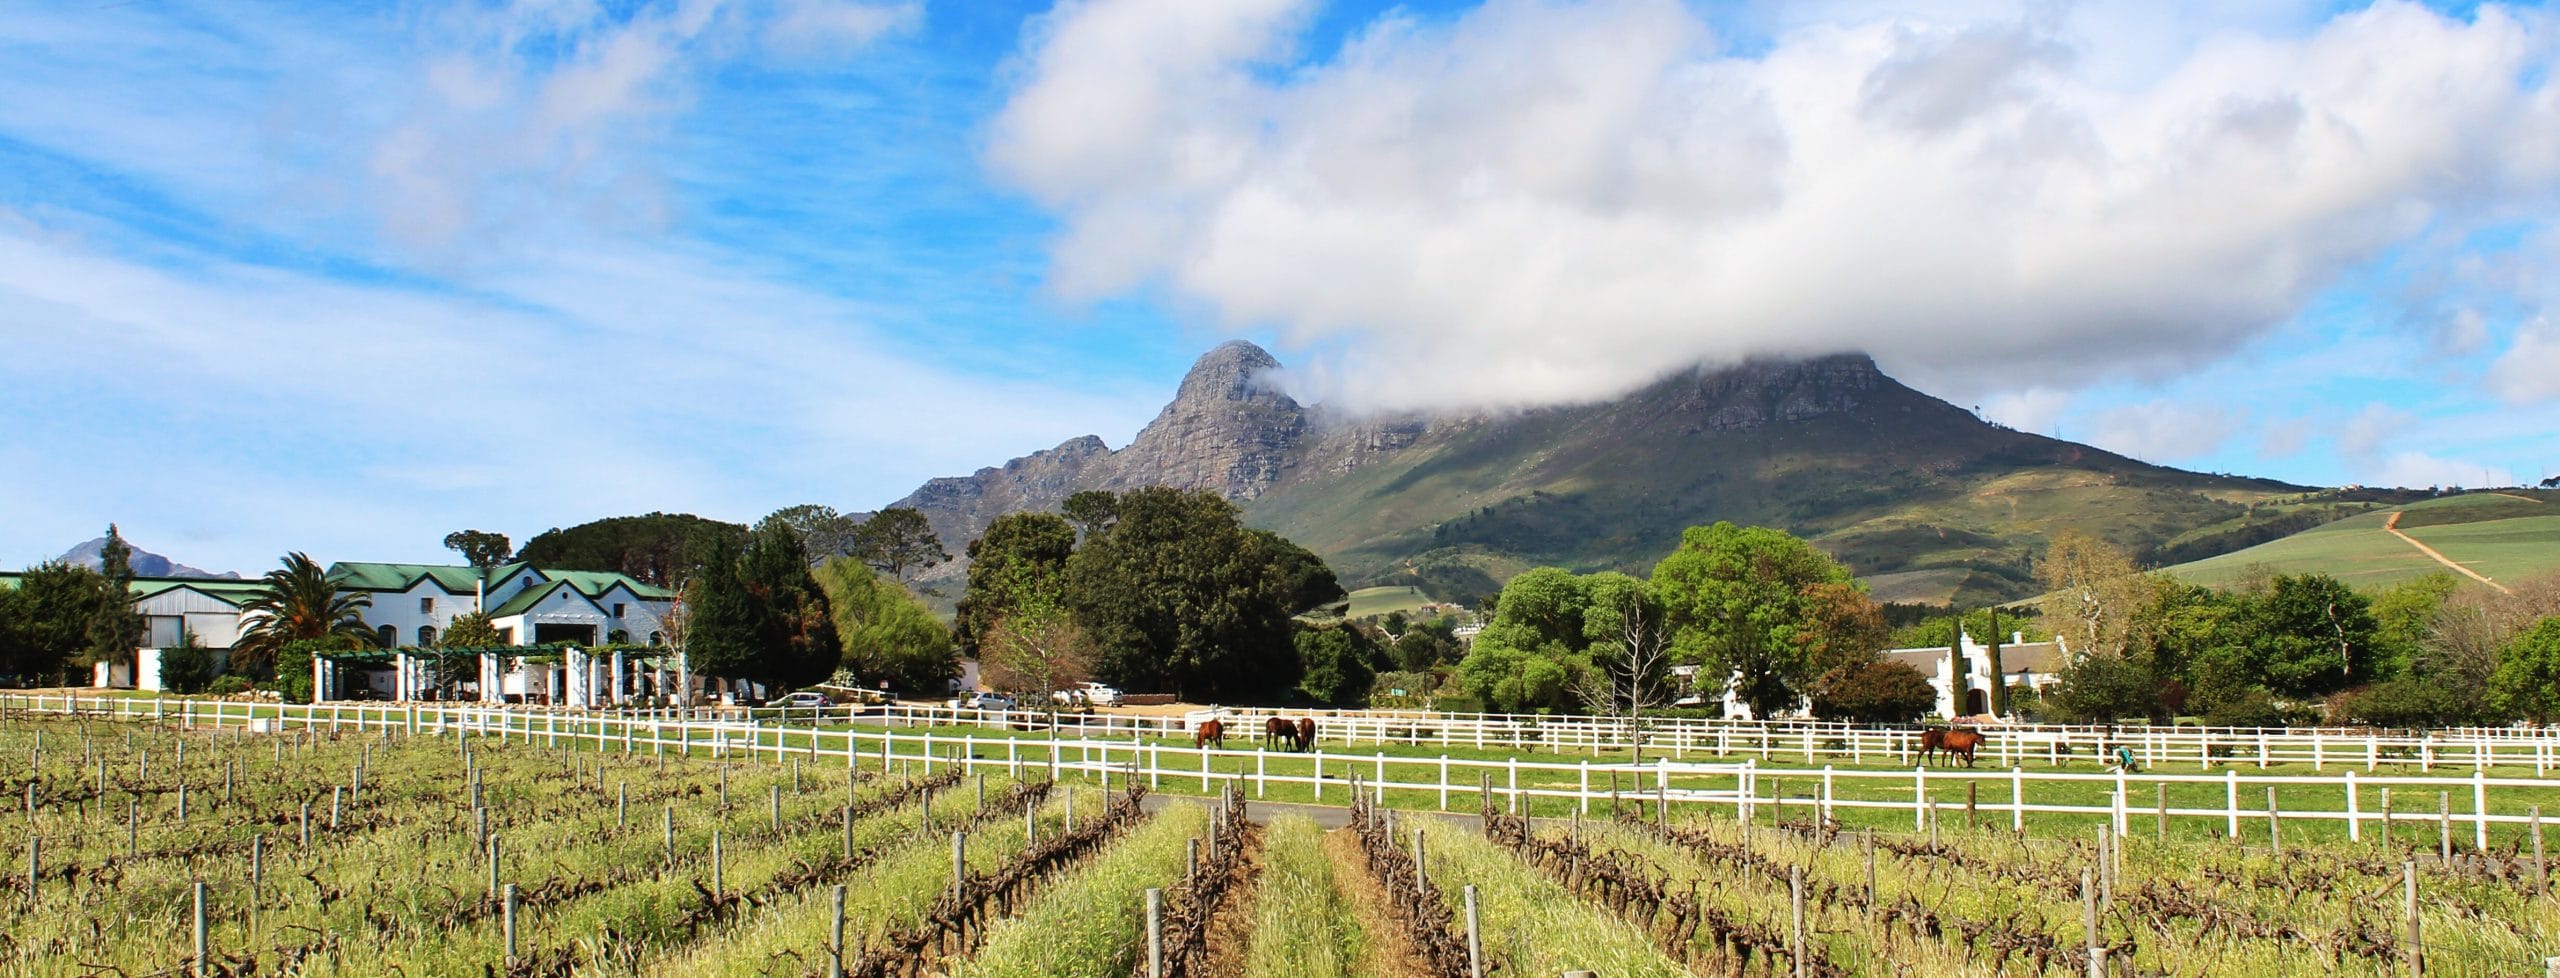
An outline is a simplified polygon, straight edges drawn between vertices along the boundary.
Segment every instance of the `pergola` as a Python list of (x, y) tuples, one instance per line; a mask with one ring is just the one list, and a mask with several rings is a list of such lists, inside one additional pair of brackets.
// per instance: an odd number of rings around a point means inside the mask
[[(478, 648), (411, 648), (355, 650), (314, 655), (314, 700), (344, 699), (340, 672), (350, 666), (393, 672), (393, 701), (423, 701), (458, 660), (477, 665), (479, 701), (493, 704), (506, 702), (508, 679), (517, 679), (520, 701), (577, 707), (621, 706), (690, 687), (693, 681), (684, 653), (671, 648), (618, 646), (588, 648), (566, 643)], [(675, 682), (668, 683), (670, 659)]]

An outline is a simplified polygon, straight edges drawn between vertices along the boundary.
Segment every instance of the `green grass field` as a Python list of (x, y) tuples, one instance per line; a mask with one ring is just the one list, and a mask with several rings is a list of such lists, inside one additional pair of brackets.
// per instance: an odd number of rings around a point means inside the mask
[[(2426, 501), (2403, 508), (2399, 529), (2458, 562), (2498, 581), (2514, 580), (2560, 571), (2560, 503), (2540, 502), (2522, 496), (2560, 499), (2560, 494), (2534, 493), (2511, 495), (2481, 493)], [(2261, 567), (2280, 573), (2328, 573), (2358, 587), (2380, 587), (2443, 570), (2443, 566), (2384, 530), (2391, 509), (2356, 516), (2233, 553), (2165, 568), (2169, 573), (2195, 583), (2220, 586), (2240, 582)]]
[(1359, 589), (1349, 593), (1349, 617), (1358, 618), (1383, 615), (1397, 611), (1413, 612), (1432, 600), (1418, 588), (1411, 586), (1383, 586)]

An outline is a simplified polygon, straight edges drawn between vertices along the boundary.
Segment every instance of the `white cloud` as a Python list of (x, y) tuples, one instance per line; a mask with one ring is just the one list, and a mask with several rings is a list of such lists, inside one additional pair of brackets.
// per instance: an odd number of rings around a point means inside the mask
[(2260, 453), (2266, 459), (2286, 459), (2300, 454), (2307, 445), (2312, 429), (2309, 419), (2297, 418), (2268, 424), (2261, 434)]
[(2491, 367), (2487, 376), (2488, 387), (2509, 405), (2524, 405), (2560, 397), (2560, 326), (2555, 326), (2546, 315), (2535, 319), (2519, 329), (2511, 346)]
[[(2285, 318), (2349, 269), (2442, 225), (2548, 212), (2560, 176), (2560, 92), (2548, 79), (2555, 39), (2543, 15), (2486, 7), (2467, 22), (2396, 2), (2338, 16), (2299, 38), (2250, 34), (2188, 7), (2174, 37), (2119, 37), (2100, 24), (2000, 12), (1808, 24), (1779, 34), (1765, 54), (1728, 55), (1700, 16), (1669, 0), (1495, 2), (1442, 23), (1391, 13), (1313, 63), (1286, 65), (1309, 4), (1099, 0), (1062, 6), (1029, 41), (1018, 88), (989, 135), (988, 165), (1065, 219), (1053, 252), (1056, 287), (1078, 298), (1162, 288), (1233, 327), (1267, 326), (1332, 360), (1300, 371), (1320, 396), (1380, 408), (1603, 397), (1685, 363), (1865, 348), (1896, 368), (2052, 386), (2172, 370), (2223, 355)], [(1393, 366), (1426, 358), (1442, 367), (1420, 375)]]
[(2499, 467), (2441, 458), (2418, 452), (2400, 452), (2388, 459), (2369, 482), (2373, 485), (2416, 488), (2443, 486), (2485, 487), (2512, 486), (2518, 481), (2509, 470)]
[(2169, 462), (2209, 455), (2220, 448), (2238, 429), (2242, 419), (2232, 412), (2215, 406), (2162, 400), (2110, 409), (2098, 415), (2092, 444), (2148, 461)]
[(2055, 425), (2069, 406), (2072, 398), (2070, 392), (2039, 386), (2015, 392), (1996, 395), (1986, 400), (1983, 411), (1990, 419), (2018, 430), (2040, 434), (2051, 434)]
[(2378, 403), (2366, 405), (2340, 429), (2337, 441), (2339, 451), (2345, 459), (2358, 463), (2367, 463), (2376, 455), (2383, 443), (2416, 420), (2415, 415)]

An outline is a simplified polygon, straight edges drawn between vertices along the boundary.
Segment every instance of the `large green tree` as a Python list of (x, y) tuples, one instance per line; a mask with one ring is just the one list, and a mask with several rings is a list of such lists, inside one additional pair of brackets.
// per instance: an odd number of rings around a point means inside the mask
[(370, 605), (370, 596), (362, 592), (340, 590), (322, 567), (305, 553), (295, 551), (282, 558), (279, 566), (262, 577), (262, 590), (242, 607), (245, 626), (232, 651), (231, 672), (262, 680), (277, 674), (278, 654), (291, 642), (337, 637), (355, 645), (370, 644), (375, 638), (360, 616)]
[(2249, 653), (2266, 689), (2280, 696), (2303, 699), (2325, 695), (2375, 677), (2377, 628), (2367, 599), (2334, 577), (2323, 574), (2275, 576), (2266, 592), (2251, 602), (2246, 616), (2251, 638)]
[(146, 621), (132, 606), (132, 587), (134, 576), (131, 565), (132, 549), (122, 538), (117, 526), (110, 524), (105, 535), (98, 578), (98, 593), (87, 628), (86, 661), (130, 666), (137, 651), (146, 637)]
[[(1655, 566), (1652, 581), (1668, 617), (1675, 658), (1700, 665), (1705, 676), (1736, 676), (1738, 697), (1759, 717), (1771, 717), (1794, 707), (1807, 690), (1825, 656), (1850, 652), (1852, 640), (1818, 634), (1826, 618), (1816, 612), (1823, 585), (1855, 585), (1849, 570), (1811, 545), (1780, 530), (1721, 523), (1684, 530), (1680, 547)], [(1882, 639), (1881, 617), (1875, 621), (1874, 639)]]
[(750, 599), (755, 625), (755, 650), (747, 676), (771, 688), (786, 689), (818, 682), (832, 675), (842, 662), (842, 651), (825, 592), (810, 571), (809, 556), (798, 532), (783, 520), (768, 517), (752, 530), (738, 561), (738, 581)]
[(903, 586), (882, 576), (858, 560), (839, 558), (825, 562), (814, 575), (826, 594), (845, 665), (866, 685), (885, 681), (907, 694), (938, 695), (958, 669), (951, 633), (927, 607)]
[(89, 627), (105, 587), (98, 574), (84, 567), (49, 561), (26, 570), (13, 589), (0, 590), (0, 673), (50, 685), (62, 680), (66, 667), (78, 659), (87, 644)]
[(968, 545), (968, 583), (958, 604), (953, 628), (956, 641), (963, 655), (983, 658), (980, 638), (1026, 596), (1034, 596), (1053, 608), (1064, 611), (1064, 569), (1077, 541), (1075, 528), (1056, 514), (1021, 512), (998, 517), (981, 537)]
[(877, 512), (853, 530), (849, 552), (872, 567), (902, 581), (912, 572), (935, 566), (951, 559), (924, 514), (914, 508), (892, 507)]
[(504, 534), (473, 529), (450, 532), (442, 541), (445, 548), (456, 551), (473, 567), (483, 571), (491, 569), (506, 561), (512, 550), (511, 540)]
[(625, 573), (652, 585), (674, 588), (691, 578), (697, 559), (714, 540), (725, 541), (733, 550), (743, 546), (747, 527), (692, 515), (652, 513), (646, 515), (608, 518), (564, 529), (552, 528), (526, 542), (515, 558), (549, 567)]
[(2560, 616), (2545, 618), (2511, 642), (2500, 656), (2500, 663), (2490, 683), (2491, 705), (2503, 714), (2546, 724), (2560, 720)]
[(841, 513), (831, 507), (815, 504), (802, 504), (778, 510), (768, 518), (780, 520), (800, 536), (803, 545), (813, 560), (822, 563), (832, 558), (849, 553), (855, 549), (861, 523), (856, 517)]
[(760, 657), (762, 636), (759, 610), (739, 575), (739, 546), (724, 536), (704, 538), (700, 551), (693, 559), (696, 569), (686, 586), (684, 602), (687, 612), (681, 648), (692, 673), (725, 680), (749, 680), (762, 671)]
[(1303, 580), (1285, 571), (1293, 557), (1265, 536), (1246, 530), (1234, 505), (1214, 493), (1149, 487), (1121, 495), (1116, 522), (1075, 549), (1065, 569), (1067, 603), (1097, 645), (1096, 675), (1131, 690), (1169, 690), (1187, 699), (1265, 699), (1282, 696), (1298, 684), (1300, 666), (1293, 643), (1291, 617)]

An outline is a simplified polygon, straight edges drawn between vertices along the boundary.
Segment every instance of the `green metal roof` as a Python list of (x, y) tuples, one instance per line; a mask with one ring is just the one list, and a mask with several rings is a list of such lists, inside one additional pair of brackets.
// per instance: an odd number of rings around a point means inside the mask
[[(343, 587), (362, 590), (404, 592), (421, 579), (431, 580), (451, 595), (474, 594), (483, 574), (470, 566), (355, 562), (339, 562), (330, 567), (329, 576)], [(519, 573), (530, 572), (542, 581), (565, 582), (589, 598), (600, 598), (615, 586), (623, 586), (642, 599), (670, 600), (676, 592), (644, 583), (628, 575), (611, 572), (574, 570), (546, 570), (525, 562), (510, 562), (490, 569), (485, 578), (494, 584), (509, 581)]]
[[(137, 577), (130, 583), (130, 592), (137, 600), (179, 589), (190, 589), (235, 606), (242, 605), (265, 592), (262, 581), (218, 578), (162, 577)], [(19, 584), (24, 572), (0, 571), (0, 589), (15, 589)]]
[(616, 586), (625, 586), (636, 596), (646, 599), (671, 599), (676, 596), (674, 591), (646, 584), (625, 574), (591, 571), (552, 570), (538, 572), (552, 579), (566, 582), (590, 598), (599, 598)]
[(488, 616), (493, 619), (519, 615), (530, 610), (554, 593), (572, 586), (566, 581), (550, 581), (532, 588), (521, 591), (502, 604), (488, 611)]

